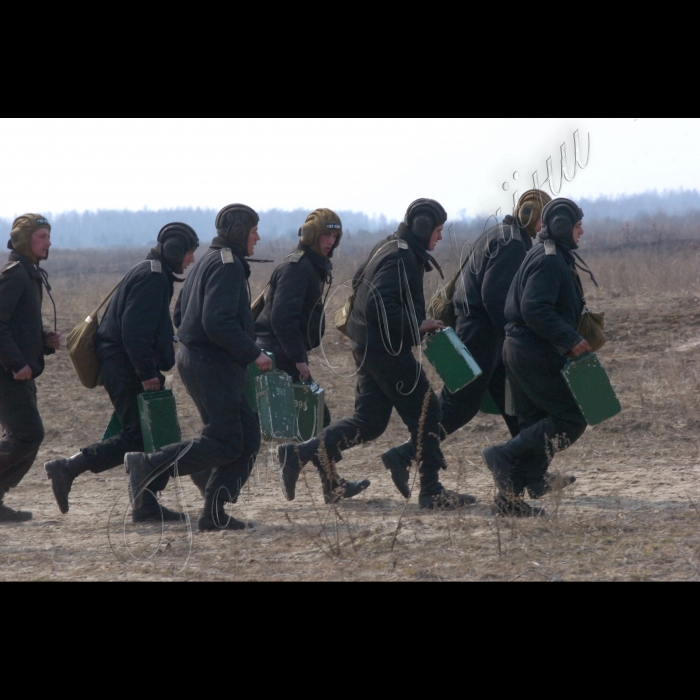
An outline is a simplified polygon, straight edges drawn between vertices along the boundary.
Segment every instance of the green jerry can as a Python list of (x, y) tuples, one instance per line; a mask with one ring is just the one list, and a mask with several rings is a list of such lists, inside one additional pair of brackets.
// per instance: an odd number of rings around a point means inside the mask
[(296, 437), (301, 441), (306, 441), (318, 435), (323, 428), (325, 399), (325, 391), (312, 381), (293, 383), (295, 414)]
[[(262, 374), (263, 374), (254, 361), (248, 365), (248, 377), (244, 394), (249, 406), (254, 412), (258, 413), (258, 408), (256, 396), (256, 378)], [(268, 351), (262, 350), (262, 353), (268, 356), (272, 361), (272, 371), (276, 370), (276, 366), (274, 354)]]
[(449, 392), (453, 393), (461, 389), (481, 375), (482, 371), (465, 346), (452, 328), (447, 327), (430, 335), (427, 340), (425, 355), (435, 368), (438, 374), (442, 379)]
[(561, 371), (562, 375), (583, 415), (589, 425), (596, 425), (616, 415), (621, 412), (621, 405), (605, 371), (601, 365), (596, 354), (591, 352), (574, 359), (569, 360)]
[(101, 439), (103, 442), (118, 434), (122, 430), (122, 425), (116, 413), (117, 412), (113, 412), (110, 420)]
[(294, 393), (291, 377), (283, 371), (270, 371), (256, 377), (256, 396), (262, 435), (267, 440), (281, 440), (290, 441), (296, 439), (295, 422)]
[(160, 390), (162, 391), (145, 392), (138, 395), (139, 414), (141, 425), (145, 452), (151, 453), (167, 445), (181, 442), (181, 432), (178, 420), (174, 396), (171, 390)]
[(480, 407), (480, 412), (487, 414), (494, 415), (500, 415), (500, 412), (493, 399), (489, 391), (487, 390), (482, 400)]

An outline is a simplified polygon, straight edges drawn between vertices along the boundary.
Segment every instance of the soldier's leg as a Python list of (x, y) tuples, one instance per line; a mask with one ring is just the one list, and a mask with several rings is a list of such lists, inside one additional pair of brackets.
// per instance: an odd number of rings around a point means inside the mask
[(44, 429), (37, 405), (35, 380), (17, 381), (11, 374), (3, 371), (0, 375), (0, 424), (5, 432), (0, 440), (0, 520), (9, 521), (19, 521), (31, 519), (31, 513), (24, 511), (15, 511), (3, 504), (4, 497), (8, 490), (17, 486), (32, 466), (44, 437)]
[(302, 468), (307, 462), (313, 462), (319, 471), (324, 487), (324, 496), (331, 500), (336, 500), (329, 492), (337, 492), (336, 482), (342, 487), (343, 497), (347, 498), (360, 492), (369, 486), (369, 481), (347, 482), (338, 476), (335, 466), (342, 458), (342, 451), (375, 439), (386, 430), (391, 416), (392, 404), (367, 368), (372, 361), (371, 356), (381, 353), (353, 353), (358, 370), (355, 392), (355, 411), (352, 417), (335, 421), (321, 431), (319, 436), (303, 443), (282, 445), (278, 449), (282, 470), (282, 478), (287, 501), (295, 498), (295, 485)]

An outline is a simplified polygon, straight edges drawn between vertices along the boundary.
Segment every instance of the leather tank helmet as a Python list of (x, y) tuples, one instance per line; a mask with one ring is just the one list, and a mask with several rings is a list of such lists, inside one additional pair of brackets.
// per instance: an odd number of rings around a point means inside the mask
[(525, 192), (520, 198), (514, 212), (515, 219), (520, 226), (524, 228), (530, 237), (534, 238), (537, 233), (536, 229), (537, 223), (541, 218), (544, 207), (553, 200), (551, 196), (542, 190), (536, 189), (532, 189)]
[(248, 240), (250, 232), (259, 222), (259, 217), (256, 211), (245, 204), (235, 203), (226, 206), (220, 210), (216, 217), (215, 225), (217, 232), (217, 236), (224, 239), (231, 244), (237, 246), (247, 257), (248, 245)]
[(549, 239), (562, 244), (572, 250), (579, 248), (573, 238), (573, 230), (578, 221), (583, 219), (584, 213), (576, 203), (564, 198), (558, 198), (547, 204), (542, 211), (542, 229), (538, 237), (543, 241)]
[(298, 232), (302, 243), (309, 246), (316, 253), (324, 258), (324, 255), (319, 248), (318, 241), (319, 236), (325, 233), (338, 233), (336, 240), (327, 257), (332, 257), (333, 253), (340, 243), (343, 234), (342, 227), (342, 223), (338, 215), (332, 210), (325, 208), (320, 208), (315, 210), (308, 215), (304, 224), (300, 228)]
[(441, 204), (435, 200), (426, 198), (420, 198), (411, 203), (408, 208), (405, 215), (404, 222), (416, 237), (424, 244), (427, 250), (433, 231), (439, 226), (444, 224), (447, 219), (447, 214)]
[(156, 246), (152, 252), (162, 256), (175, 273), (182, 274), (185, 255), (197, 249), (199, 245), (199, 240), (197, 234), (189, 225), (179, 222), (172, 222), (164, 226), (159, 232)]
[(34, 232), (42, 228), (45, 228), (51, 231), (51, 226), (46, 217), (40, 214), (26, 213), (16, 218), (13, 222), (10, 237), (7, 244), (7, 248), (23, 255), (28, 258), (35, 264), (39, 261), (31, 254), (31, 238)]

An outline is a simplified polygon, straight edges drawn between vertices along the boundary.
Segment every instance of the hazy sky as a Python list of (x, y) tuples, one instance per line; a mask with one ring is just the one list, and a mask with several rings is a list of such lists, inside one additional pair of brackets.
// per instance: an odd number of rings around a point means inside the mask
[(561, 143), (567, 143), (570, 175), (573, 171), (573, 132), (579, 129), (584, 155), (589, 134), (591, 145), (589, 164), (562, 187), (561, 196), (576, 197), (640, 192), (652, 189), (700, 188), (700, 119), (588, 118), (517, 119), (69, 119), (9, 119), (0, 119), (0, 216), (8, 219), (26, 211), (54, 213), (70, 210), (165, 208), (189, 206), (217, 209), (237, 200), (260, 210), (327, 207), (400, 218), (411, 200), (425, 196), (440, 200), (453, 218), (465, 209), (467, 216), (509, 209), (513, 192), (532, 188), (532, 174), (537, 170), (541, 182), (546, 179), (546, 159), (551, 156), (558, 186)]

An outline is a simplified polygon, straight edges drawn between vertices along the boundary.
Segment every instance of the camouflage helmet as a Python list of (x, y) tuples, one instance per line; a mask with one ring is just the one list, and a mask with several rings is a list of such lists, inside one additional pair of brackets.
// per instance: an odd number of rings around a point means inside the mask
[(51, 226), (47, 218), (41, 214), (27, 213), (16, 218), (13, 223), (7, 247), (29, 258), (36, 263), (37, 261), (31, 253), (31, 238), (34, 232), (40, 229), (45, 228), (51, 231)]
[(532, 189), (527, 191), (521, 196), (515, 209), (514, 216), (518, 224), (525, 229), (529, 236), (533, 239), (537, 232), (536, 229), (537, 224), (541, 217), (544, 207), (553, 199), (545, 192), (538, 189)]
[(323, 255), (318, 245), (318, 238), (321, 234), (328, 233), (338, 233), (337, 237), (328, 257), (332, 257), (334, 251), (339, 246), (342, 235), (342, 223), (338, 215), (332, 210), (325, 208), (320, 208), (315, 210), (308, 215), (304, 224), (299, 230), (298, 234), (301, 238), (301, 242), (307, 245), (315, 252), (320, 255)]

